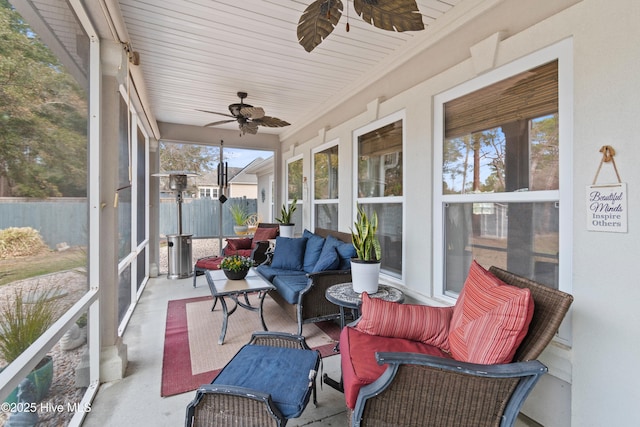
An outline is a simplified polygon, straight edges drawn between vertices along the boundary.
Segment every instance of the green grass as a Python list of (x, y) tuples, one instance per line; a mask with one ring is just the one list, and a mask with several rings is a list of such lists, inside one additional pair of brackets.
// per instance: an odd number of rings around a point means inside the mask
[(85, 249), (74, 248), (64, 251), (51, 251), (35, 256), (31, 256), (8, 259), (0, 259), (0, 286), (13, 282), (39, 276), (86, 266), (86, 253)]

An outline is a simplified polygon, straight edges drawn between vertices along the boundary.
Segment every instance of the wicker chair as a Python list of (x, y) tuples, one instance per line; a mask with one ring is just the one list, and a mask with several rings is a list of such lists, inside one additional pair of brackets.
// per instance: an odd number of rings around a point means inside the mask
[(379, 379), (361, 389), (354, 410), (349, 413), (350, 426), (475, 426), (512, 426), (526, 398), (542, 375), (547, 372), (547, 368), (536, 359), (555, 335), (573, 300), (571, 295), (541, 285), (533, 281), (492, 266), (489, 271), (510, 285), (530, 288), (534, 301), (534, 313), (528, 333), (516, 352), (513, 363), (498, 365), (478, 365), (424, 355), (408, 353), (376, 353), (378, 364), (389, 364), (388, 368)]

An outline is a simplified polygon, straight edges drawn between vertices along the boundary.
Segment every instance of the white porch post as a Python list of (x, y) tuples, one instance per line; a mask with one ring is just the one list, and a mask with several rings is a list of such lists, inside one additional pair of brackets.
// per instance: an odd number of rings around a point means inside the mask
[(118, 266), (118, 209), (115, 205), (115, 198), (118, 185), (119, 153), (119, 127), (126, 124), (120, 124), (120, 109), (121, 97), (119, 91), (119, 80), (126, 79), (126, 62), (123, 62), (123, 49), (119, 44), (111, 42), (103, 42), (101, 47), (102, 79), (100, 163), (100, 190), (101, 198), (100, 221), (100, 301), (101, 344), (100, 365), (100, 382), (106, 382), (123, 378), (127, 363), (127, 348), (118, 335), (118, 287), (119, 283)]

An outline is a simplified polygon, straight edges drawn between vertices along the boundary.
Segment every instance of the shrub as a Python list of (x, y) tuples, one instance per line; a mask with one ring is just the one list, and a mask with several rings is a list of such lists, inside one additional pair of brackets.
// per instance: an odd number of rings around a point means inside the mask
[(43, 252), (48, 249), (41, 236), (38, 231), (30, 227), (11, 227), (0, 231), (0, 259), (7, 258), (36, 255)]
[(43, 291), (35, 288), (25, 295), (21, 288), (14, 291), (13, 303), (5, 303), (0, 306), (0, 355), (7, 363), (11, 363), (46, 331), (56, 321), (56, 304), (55, 300), (56, 288)]

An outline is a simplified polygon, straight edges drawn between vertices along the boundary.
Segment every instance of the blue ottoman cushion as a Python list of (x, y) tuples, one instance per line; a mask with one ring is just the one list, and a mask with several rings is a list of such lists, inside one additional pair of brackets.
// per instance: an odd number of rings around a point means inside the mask
[(212, 384), (238, 386), (270, 394), (274, 403), (285, 418), (296, 418), (303, 412), (308, 402), (311, 390), (310, 379), (314, 377), (319, 363), (319, 355), (316, 351), (258, 345), (245, 345), (223, 369), (213, 381)]

